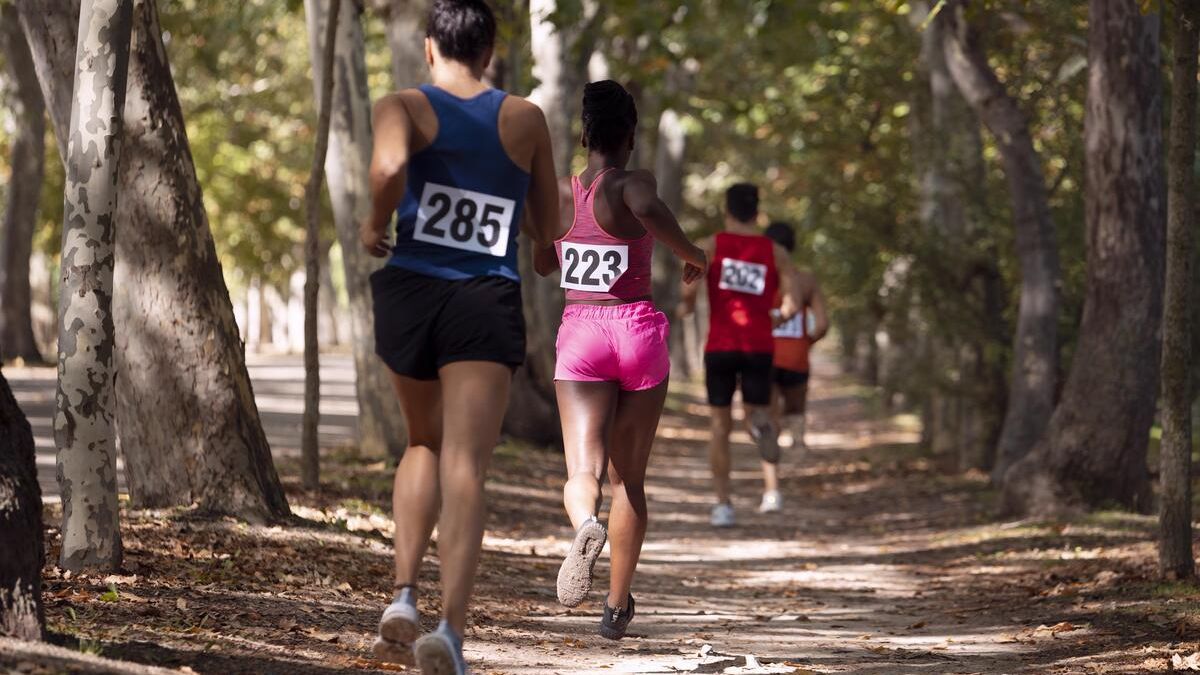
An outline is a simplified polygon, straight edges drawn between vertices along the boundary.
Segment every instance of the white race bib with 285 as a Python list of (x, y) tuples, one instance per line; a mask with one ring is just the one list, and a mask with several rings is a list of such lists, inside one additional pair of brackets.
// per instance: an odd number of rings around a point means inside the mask
[(595, 245), (563, 241), (561, 245), (562, 249), (562, 270), (560, 286), (567, 289), (598, 292), (608, 292), (629, 267), (628, 245)]
[(515, 201), (483, 193), (427, 182), (420, 200), (413, 236), (415, 240), (452, 248), (501, 257), (505, 256), (515, 210)]
[(768, 269), (766, 265), (729, 258), (723, 258), (721, 272), (718, 287), (723, 290), (729, 290), (754, 295), (762, 295), (765, 290)]

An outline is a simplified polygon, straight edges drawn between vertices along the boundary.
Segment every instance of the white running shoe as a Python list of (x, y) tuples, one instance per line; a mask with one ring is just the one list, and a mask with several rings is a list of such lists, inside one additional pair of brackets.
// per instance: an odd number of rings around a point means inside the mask
[(414, 664), (413, 645), (419, 634), (419, 615), (411, 589), (406, 589), (396, 593), (392, 602), (384, 611), (379, 624), (378, 636), (372, 646), (372, 650), (377, 659), (387, 662), (408, 665)]
[(713, 507), (711, 515), (711, 523), (713, 527), (722, 528), (733, 527), (736, 523), (735, 511), (730, 503), (720, 503)]
[(781, 494), (777, 489), (764, 492), (761, 503), (758, 509), (759, 513), (775, 513), (781, 511), (782, 507), (782, 498)]

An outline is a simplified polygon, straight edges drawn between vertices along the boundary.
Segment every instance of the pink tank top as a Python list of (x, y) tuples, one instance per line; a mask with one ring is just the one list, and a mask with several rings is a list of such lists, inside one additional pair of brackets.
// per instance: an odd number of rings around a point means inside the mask
[(623, 239), (608, 233), (599, 226), (592, 207), (600, 185), (611, 168), (600, 173), (588, 188), (584, 188), (577, 175), (572, 177), (575, 213), (572, 227), (565, 236), (555, 242), (561, 270), (560, 284), (566, 291), (566, 300), (633, 300), (651, 296), (651, 267), (654, 239), (648, 232), (636, 239)]

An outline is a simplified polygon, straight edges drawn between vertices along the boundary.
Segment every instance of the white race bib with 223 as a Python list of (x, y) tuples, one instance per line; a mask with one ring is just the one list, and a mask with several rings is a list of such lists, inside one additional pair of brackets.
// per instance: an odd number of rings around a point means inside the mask
[(627, 269), (629, 264), (628, 246), (623, 244), (619, 245), (595, 245), (563, 241), (561, 245), (562, 251), (562, 270), (560, 284), (561, 288), (583, 291), (608, 292)]
[(413, 234), (415, 240), (456, 249), (502, 257), (506, 255), (515, 209), (515, 201), (483, 193), (427, 182), (421, 197)]

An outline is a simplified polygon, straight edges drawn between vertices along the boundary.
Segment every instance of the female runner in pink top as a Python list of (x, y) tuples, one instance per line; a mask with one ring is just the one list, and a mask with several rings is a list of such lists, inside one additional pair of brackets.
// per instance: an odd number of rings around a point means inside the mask
[(612, 533), (610, 586), (599, 633), (606, 638), (621, 639), (635, 610), (630, 588), (648, 522), (643, 479), (667, 391), (669, 367), (667, 318), (651, 303), (651, 259), (656, 239), (685, 261), (683, 276), (687, 282), (703, 278), (708, 264), (704, 253), (687, 239), (671, 211), (657, 196), (655, 179), (648, 171), (626, 171), (633, 146), (638, 115), (632, 97), (618, 83), (609, 80), (588, 84), (584, 90), (582, 144), (588, 151), (588, 165), (580, 176), (560, 179), (561, 235), (553, 247), (540, 248), (535, 255), (536, 271), (545, 276), (559, 268), (567, 302), (557, 340), (556, 390), (562, 423), (568, 475), (563, 503), (577, 535), (558, 575), (558, 599), (566, 606), (579, 606), (591, 588), (593, 567), (609, 535), (597, 518), (601, 500), (601, 477), (606, 468), (614, 496), (608, 522)]

